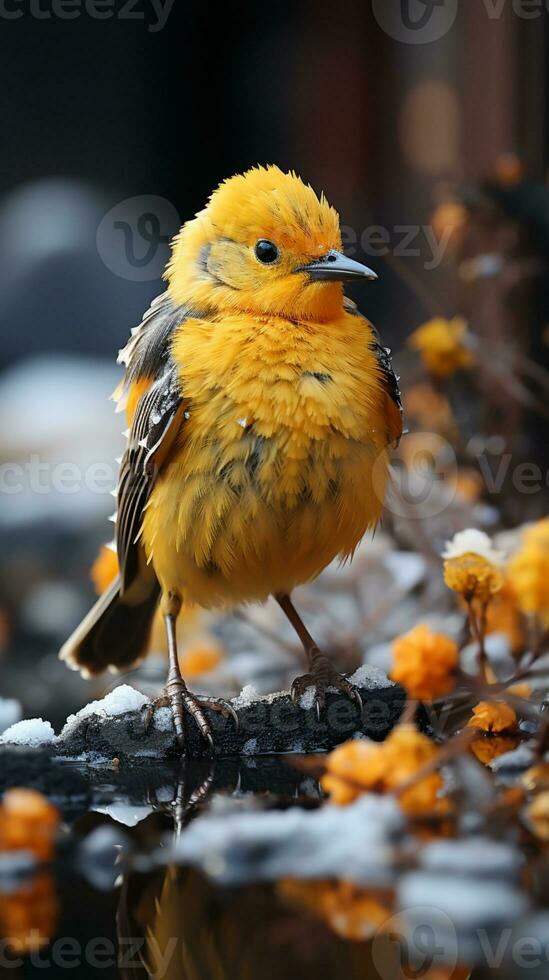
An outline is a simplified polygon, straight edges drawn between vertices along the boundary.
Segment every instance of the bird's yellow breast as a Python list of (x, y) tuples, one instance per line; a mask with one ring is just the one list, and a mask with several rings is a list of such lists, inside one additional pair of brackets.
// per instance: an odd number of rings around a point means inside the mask
[(363, 318), (342, 313), (340, 320), (327, 324), (289, 321), (276, 317), (265, 320), (244, 316), (208, 321), (186, 321), (176, 335), (171, 353), (181, 368), (181, 388), (191, 405), (172, 459), (157, 481), (144, 514), (142, 541), (164, 589), (180, 591), (184, 598), (206, 606), (266, 598), (270, 593), (286, 591), (314, 576), (336, 556), (350, 555), (367, 528), (378, 520), (386, 491), (388, 435), (384, 407), (386, 402), (369, 324)]

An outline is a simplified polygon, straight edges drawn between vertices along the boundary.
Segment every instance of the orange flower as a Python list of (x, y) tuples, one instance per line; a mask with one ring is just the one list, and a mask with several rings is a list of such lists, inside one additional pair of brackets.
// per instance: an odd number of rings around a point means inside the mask
[(481, 476), (476, 470), (471, 467), (462, 467), (457, 471), (454, 483), (457, 497), (468, 503), (476, 503), (479, 499), (483, 490), (483, 481)]
[(535, 834), (543, 841), (549, 841), (549, 791), (544, 791), (537, 796), (528, 807), (526, 813), (527, 818)]
[(504, 577), (502, 589), (493, 596), (487, 610), (486, 627), (486, 634), (500, 633), (506, 636), (513, 652), (519, 652), (524, 646), (524, 636), (521, 613), (518, 607), (516, 593), (507, 577)]
[(36, 875), (31, 881), (24, 884), (13, 893), (0, 895), (0, 931), (10, 949), (20, 954), (27, 954), (40, 949), (49, 943), (57, 930), (59, 908), (53, 880), (49, 873), (43, 872)]
[(448, 809), (448, 801), (442, 797), (443, 781), (439, 773), (433, 772), (414, 782), (415, 775), (437, 757), (438, 749), (427, 737), (420, 733), (411, 725), (402, 725), (393, 730), (384, 743), (375, 743), (363, 740), (351, 740), (336, 748), (327, 758), (327, 773), (322, 777), (321, 785), (337, 805), (347, 805), (364, 792), (395, 792), (403, 810), (411, 816), (421, 816), (427, 812), (445, 813)]
[(425, 624), (420, 624), (404, 635), (399, 637), (394, 641), (392, 649), (393, 657), (393, 665), (390, 674), (391, 678), (405, 687), (411, 697), (421, 700), (429, 700), (446, 695), (452, 688), (459, 657), (457, 644), (443, 634), (434, 632)]
[(502, 586), (503, 580), (500, 572), (485, 559), (472, 553), (446, 561), (444, 565), (444, 579), (447, 586), (466, 598), (474, 598), (486, 603)]
[(468, 727), (475, 728), (485, 732), (492, 733), (513, 732), (517, 727), (517, 717), (514, 709), (504, 702), (486, 701), (482, 701), (474, 708), (472, 716), (467, 724)]
[(499, 156), (496, 163), (495, 176), (498, 183), (505, 186), (511, 186), (520, 183), (524, 178), (524, 168), (521, 159), (515, 153), (507, 152)]
[(468, 213), (464, 205), (457, 201), (446, 201), (438, 205), (431, 217), (431, 223), (435, 236), (441, 243), (445, 243), (452, 251), (459, 247), (463, 238), (464, 231), (468, 220)]
[(445, 433), (451, 428), (453, 420), (451, 407), (448, 399), (429, 384), (416, 384), (406, 392), (405, 400), (407, 417), (414, 420), (421, 426), (430, 431)]
[(327, 758), (327, 773), (322, 779), (322, 786), (336, 804), (343, 805), (352, 802), (365, 790), (382, 791), (386, 772), (385, 754), (382, 750), (387, 743), (380, 744), (361, 739), (347, 741), (331, 752)]
[(219, 665), (223, 658), (223, 651), (221, 647), (213, 644), (213, 642), (208, 646), (205, 640), (204, 643), (190, 646), (182, 652), (179, 658), (181, 670), (184, 676), (191, 678), (196, 677), (213, 670)]
[(521, 545), (518, 551), (509, 562), (508, 571), (508, 579), (517, 599), (518, 606), (523, 613), (537, 617), (544, 627), (549, 627), (549, 518), (545, 518), (526, 528), (523, 533)]
[(524, 773), (521, 780), (523, 784), (529, 791), (539, 790), (549, 791), (549, 762), (540, 762), (529, 769)]
[(482, 734), (473, 739), (469, 744), (469, 749), (479, 761), (484, 765), (488, 765), (496, 758), (517, 748), (520, 741), (518, 737), (511, 735), (492, 735)]
[(493, 595), (502, 589), (503, 577), (499, 567), (504, 559), (502, 553), (495, 550), (488, 535), (476, 529), (468, 529), (456, 534), (452, 540), (448, 542), (442, 556), (444, 560), (444, 579), (448, 587), (459, 594), (468, 601), (475, 599), (485, 606)]
[(0, 811), (0, 850), (26, 850), (32, 852), (39, 860), (47, 861), (53, 858), (55, 839), (59, 824), (59, 815), (57, 809), (40, 793), (31, 789), (15, 788), (6, 791)]
[(474, 363), (473, 344), (473, 337), (469, 334), (466, 321), (459, 317), (449, 320), (439, 317), (431, 320), (418, 327), (408, 338), (408, 346), (419, 353), (424, 365), (435, 377), (446, 378), (452, 375), (458, 370), (469, 367)]
[(303, 881), (295, 879), (282, 879), (277, 886), (277, 890), (283, 899), (313, 912), (326, 922), (335, 933), (343, 938), (358, 941), (369, 939), (379, 931), (391, 919), (393, 897), (391, 892), (373, 892), (346, 882), (322, 881)]

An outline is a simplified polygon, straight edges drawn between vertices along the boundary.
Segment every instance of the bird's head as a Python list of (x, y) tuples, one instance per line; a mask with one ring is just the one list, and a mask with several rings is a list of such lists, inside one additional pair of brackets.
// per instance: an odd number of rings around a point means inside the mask
[(372, 271), (342, 254), (339, 216), (323, 196), (319, 197), (292, 172), (285, 173), (275, 166), (256, 168), (226, 180), (214, 191), (205, 209), (184, 225), (175, 240), (166, 273), (170, 292), (176, 302), (227, 314), (245, 312), (258, 316), (273, 314), (304, 319), (329, 320), (341, 313), (343, 297), (342, 281), (377, 278)]

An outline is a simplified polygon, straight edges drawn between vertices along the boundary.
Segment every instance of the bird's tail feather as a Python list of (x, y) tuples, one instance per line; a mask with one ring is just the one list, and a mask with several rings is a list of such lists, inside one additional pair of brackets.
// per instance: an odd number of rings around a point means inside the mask
[(140, 602), (132, 604), (120, 595), (120, 581), (118, 576), (111, 585), (101, 596), (84, 619), (62, 647), (59, 656), (72, 668), (79, 671), (85, 676), (96, 675), (108, 668), (121, 669), (127, 668), (139, 661), (146, 653), (153, 619), (161, 590), (155, 578), (148, 592)]

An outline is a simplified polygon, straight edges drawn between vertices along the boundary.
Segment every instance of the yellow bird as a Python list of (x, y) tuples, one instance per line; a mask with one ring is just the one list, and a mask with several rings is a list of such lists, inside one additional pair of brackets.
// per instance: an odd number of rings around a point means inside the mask
[(292, 684), (294, 699), (314, 684), (318, 712), (331, 685), (361, 704), (357, 690), (331, 666), (303, 624), (290, 599), (293, 588), (316, 577), (333, 558), (349, 559), (363, 535), (381, 516), (389, 470), (389, 447), (398, 441), (403, 427), (399, 391), (387, 349), (382, 347), (372, 326), (344, 295), (342, 282), (376, 279), (374, 272), (343, 254), (338, 213), (294, 174), (269, 165), (223, 181), (202, 211), (177, 234), (166, 273), (168, 288), (152, 304), (119, 357), (126, 374), (115, 395), (121, 406), (130, 400), (133, 418), (117, 490), (116, 541), (120, 574), (63, 647), (60, 657), (87, 675), (131, 666), (144, 655), (155, 610), (160, 600), (168, 637), (169, 670), (164, 699), (171, 705), (178, 739), (184, 746), (186, 712), (193, 716), (204, 737), (213, 745), (205, 707), (232, 712), (225, 701), (192, 695), (181, 676), (177, 660), (176, 620), (183, 604), (229, 607), (274, 596), (298, 634), (308, 658), (309, 671)]

